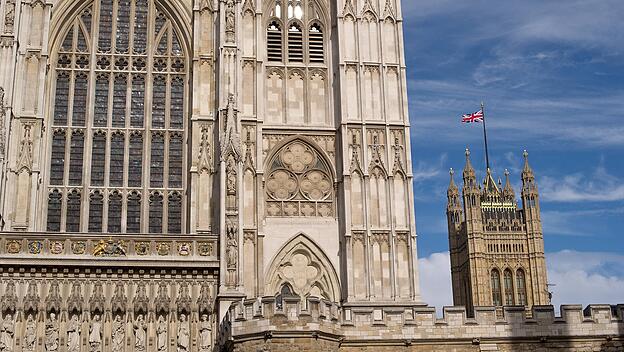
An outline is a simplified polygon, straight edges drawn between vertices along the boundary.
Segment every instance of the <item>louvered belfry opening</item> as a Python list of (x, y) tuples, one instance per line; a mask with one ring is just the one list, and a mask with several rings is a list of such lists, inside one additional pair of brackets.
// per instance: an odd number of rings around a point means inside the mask
[(267, 52), (269, 61), (280, 62), (283, 60), (282, 55), (282, 32), (280, 24), (275, 21), (269, 24), (267, 31)]
[(310, 27), (308, 41), (309, 39), (309, 61), (312, 63), (324, 63), (324, 45), (323, 34), (321, 26), (317, 23), (313, 23)]
[(61, 43), (54, 69), (55, 80), (51, 134), (50, 172), (48, 182), (47, 230), (57, 232), (164, 233), (181, 233), (184, 228), (184, 189), (186, 181), (184, 140), (186, 133), (187, 62), (179, 35), (171, 21), (155, 0), (97, 0), (90, 4), (74, 19)]
[(288, 31), (288, 54), (290, 62), (303, 62), (303, 35), (300, 24), (295, 22), (290, 24)]

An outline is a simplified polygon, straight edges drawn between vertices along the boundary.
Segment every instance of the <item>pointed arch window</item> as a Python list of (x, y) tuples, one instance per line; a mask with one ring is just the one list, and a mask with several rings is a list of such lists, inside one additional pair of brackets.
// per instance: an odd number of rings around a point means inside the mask
[(518, 304), (521, 305), (526, 306), (527, 304), (526, 283), (525, 274), (523, 270), (522, 269), (518, 269), (516, 273), (516, 287), (518, 299)]
[[(92, 0), (74, 17), (55, 51), (54, 86), (51, 90), (53, 111), (51, 116), (49, 186), (47, 230), (52, 231), (134, 233), (142, 232), (163, 233), (170, 229), (177, 234), (183, 232), (186, 176), (186, 150), (184, 142), (187, 124), (188, 60), (174, 22), (160, 6), (159, 0)], [(160, 221), (152, 225), (155, 214), (160, 214)], [(154, 194), (161, 196), (152, 202)]]
[(504, 272), (504, 279), (505, 301), (505, 305), (509, 306), (514, 305), (513, 279), (511, 270), (507, 269)]
[(493, 269), (491, 272), (491, 281), (492, 297), (493, 305), (498, 306), (502, 306), (501, 285), (501, 280), (500, 273), (497, 269)]

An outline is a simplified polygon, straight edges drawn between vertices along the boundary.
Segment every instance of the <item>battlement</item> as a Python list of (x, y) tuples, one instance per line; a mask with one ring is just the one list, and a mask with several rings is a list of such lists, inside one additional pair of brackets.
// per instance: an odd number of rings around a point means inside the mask
[(445, 307), (441, 318), (437, 317), (434, 307), (396, 305), (380, 306), (340, 305), (312, 297), (303, 302), (298, 298), (285, 298), (280, 306), (274, 297), (265, 297), (258, 300), (248, 300), (232, 305), (226, 319), (231, 325), (231, 340), (236, 341), (253, 339), (255, 335), (264, 339), (282, 334), (311, 335), (339, 341), (343, 344), (367, 342), (372, 343), (406, 343), (415, 344), (419, 341), (468, 341), (478, 343), (482, 341), (504, 341), (508, 339), (519, 339), (538, 342), (574, 338), (583, 339), (624, 340), (624, 305), (591, 305), (583, 309), (582, 305), (563, 305), (560, 309), (560, 315), (556, 315), (554, 306), (534, 306), (528, 315), (524, 307), (503, 307), (501, 317), (494, 307), (477, 307), (473, 318), (468, 318), (464, 307)]

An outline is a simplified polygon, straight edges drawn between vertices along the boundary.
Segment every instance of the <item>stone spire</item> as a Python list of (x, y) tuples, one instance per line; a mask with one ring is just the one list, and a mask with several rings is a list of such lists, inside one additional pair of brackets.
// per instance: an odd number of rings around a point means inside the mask
[(466, 163), (463, 171), (464, 187), (470, 186), (471, 187), (476, 187), (476, 180), (475, 171), (471, 163), (470, 156), (471, 155), (470, 151), (467, 147), (465, 153), (466, 159)]
[(522, 173), (522, 177), (523, 181), (531, 179), (534, 179), (534, 174), (532, 169), (529, 164), (528, 158), (529, 154), (525, 149), (523, 152), (524, 161), (524, 165)]
[(503, 195), (506, 200), (514, 200), (515, 198), (515, 193), (511, 184), (509, 176), (510, 176), (510, 173), (506, 168), (504, 173), (505, 177), (505, 185), (503, 189)]
[(447, 194), (451, 194), (452, 191), (454, 193), (458, 191), (458, 188), (456, 184), (455, 185), (454, 176), (455, 172), (453, 168), (452, 167), (449, 171), (450, 177), (450, 181)]

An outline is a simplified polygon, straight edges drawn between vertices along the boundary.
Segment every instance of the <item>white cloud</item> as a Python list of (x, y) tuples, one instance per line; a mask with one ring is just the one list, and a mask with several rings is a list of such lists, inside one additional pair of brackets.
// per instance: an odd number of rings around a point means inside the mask
[(443, 171), (443, 168), (448, 158), (447, 153), (442, 153), (435, 164), (419, 161), (413, 169), (413, 176), (415, 182), (420, 182), (428, 180), (433, 178), (437, 178)]
[[(555, 284), (550, 290), (554, 292), (553, 299), (553, 304), (557, 307), (562, 304), (613, 304), (624, 303), (624, 255), (610, 253), (584, 252), (565, 250), (546, 255), (548, 270), (548, 279), (550, 283)], [(448, 251), (440, 253), (434, 253), (427, 257), (419, 259), (419, 263), (422, 298), (426, 303), (439, 309), (444, 306), (452, 305), (452, 291), (450, 269), (450, 256)]]
[(546, 176), (540, 179), (540, 193), (543, 200), (555, 202), (578, 202), (582, 201), (597, 202), (611, 202), (624, 200), (624, 180), (612, 175), (602, 166), (598, 166), (590, 176), (588, 177), (581, 173), (578, 173), (558, 178)]

